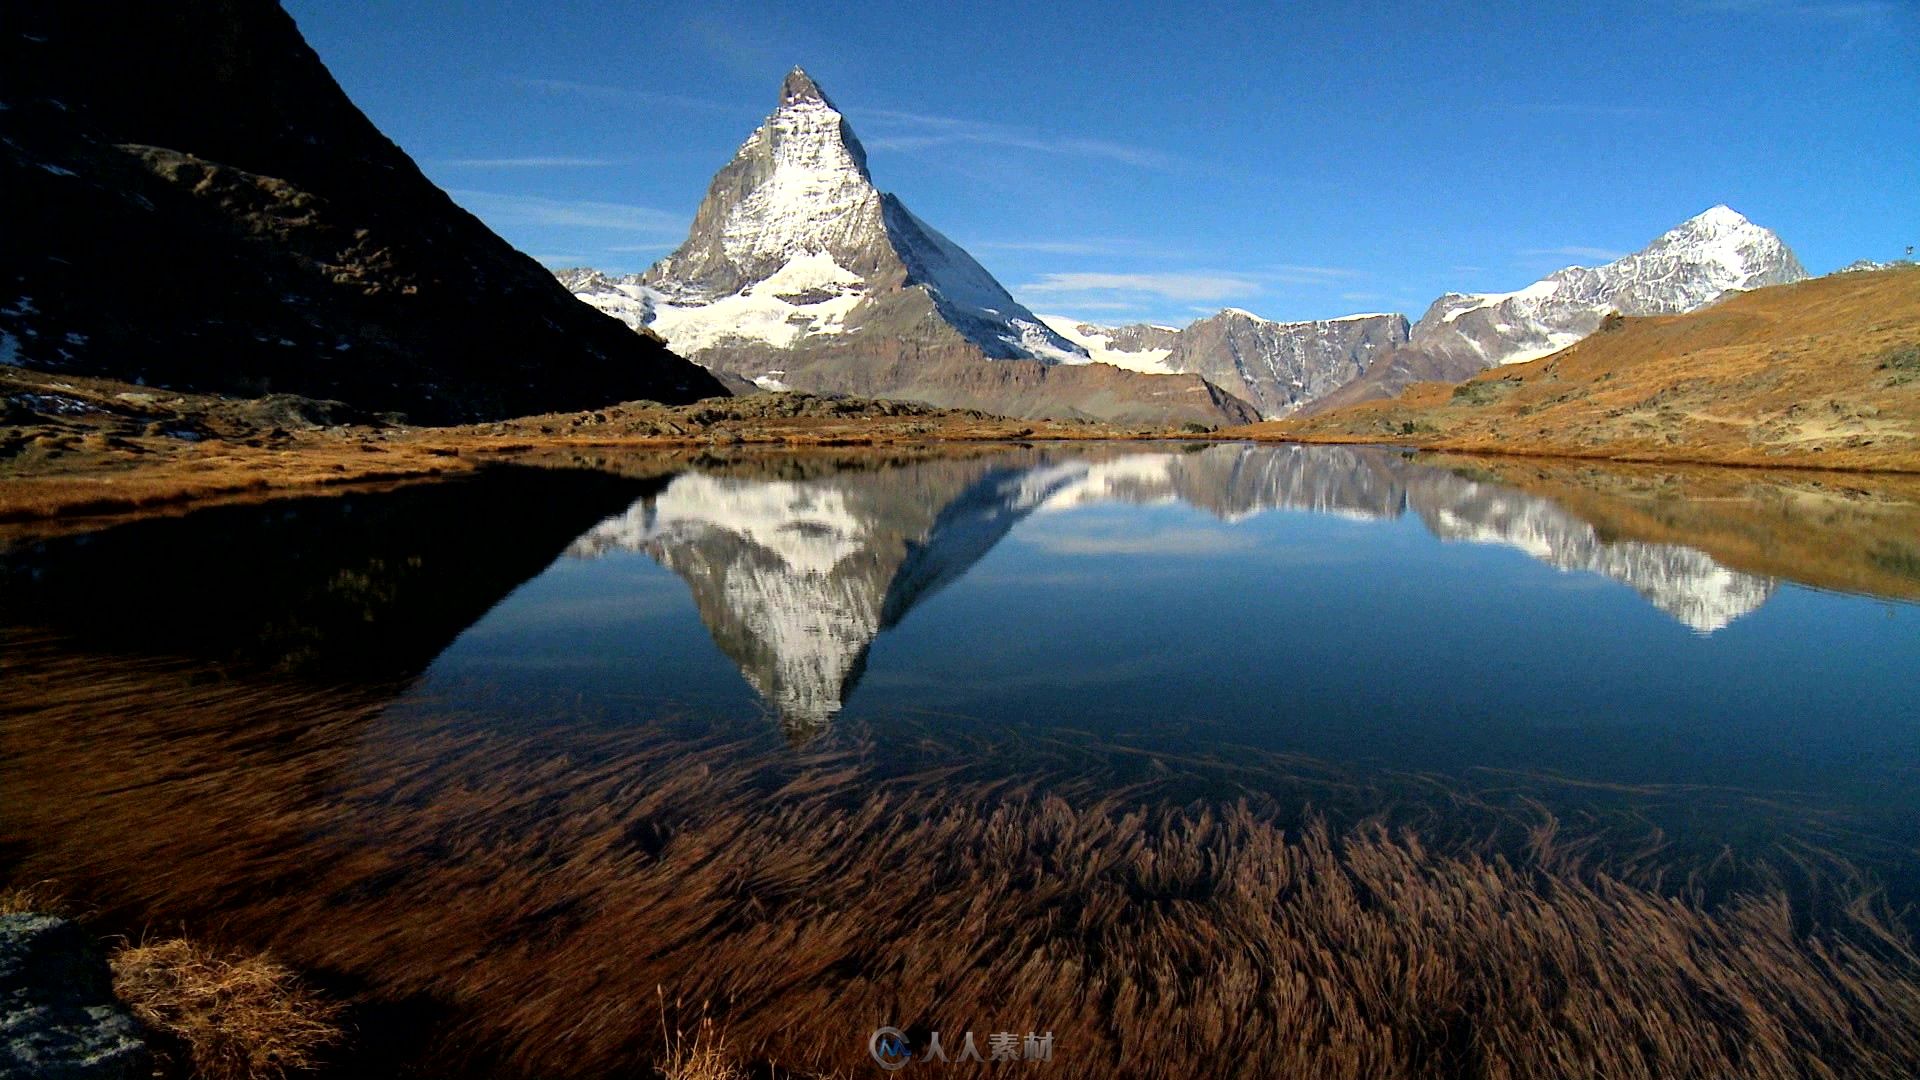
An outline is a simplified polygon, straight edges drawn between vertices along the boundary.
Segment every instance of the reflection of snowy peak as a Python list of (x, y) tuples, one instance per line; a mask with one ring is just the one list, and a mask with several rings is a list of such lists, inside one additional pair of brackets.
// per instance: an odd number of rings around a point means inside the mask
[(689, 473), (675, 478), (665, 491), (596, 526), (568, 549), (577, 558), (621, 550), (646, 552), (685, 579), (716, 642), (797, 738), (816, 732), (837, 715), (862, 672), (870, 643), (923, 599), (959, 576), (997, 543), (1018, 520), (1053, 492), (1048, 485), (1035, 486), (1023, 471), (985, 461), (933, 463), (880, 472), (846, 471), (806, 480), (757, 480)]
[(614, 278), (583, 271), (563, 271), (563, 279), (579, 298), (636, 326), (650, 326), (682, 354), (709, 363), (711, 350), (742, 346), (793, 347), (807, 339), (848, 335), (896, 321), (895, 298), (913, 298), (991, 358), (1084, 359), (1083, 351), (1053, 332), (1021, 305), (971, 256), (872, 184), (864, 150), (842, 114), (805, 72), (795, 68), (783, 83), (779, 106), (716, 175), (683, 245), (642, 275)]
[(1709, 304), (1728, 292), (1802, 280), (1808, 274), (1778, 236), (1725, 206), (1716, 206), (1668, 231), (1643, 250), (1597, 268), (1568, 267), (1516, 292), (1500, 294), (1446, 294), (1437, 300), (1411, 332), (1414, 347), (1474, 356), (1488, 365), (1531, 360), (1565, 348), (1593, 331), (1609, 312), (1638, 316), (1689, 312)]
[(1061, 509), (1103, 501), (1148, 502), (1181, 501), (1232, 522), (1260, 512), (1287, 509), (1365, 519), (1393, 519), (1411, 508), (1440, 539), (1506, 544), (1558, 569), (1594, 572), (1627, 585), (1659, 609), (1703, 634), (1719, 629), (1764, 604), (1776, 586), (1772, 580), (1731, 571), (1698, 550), (1677, 545), (1603, 541), (1593, 527), (1548, 500), (1415, 464), (1397, 452), (1338, 447), (1224, 445), (1186, 454), (1135, 454), (1095, 463), (1065, 462), (1048, 467), (1061, 481), (1042, 508)]
[(1627, 585), (1656, 607), (1699, 632), (1712, 633), (1762, 605), (1774, 591), (1774, 580), (1731, 571), (1696, 549), (1675, 545), (1603, 540), (1594, 527), (1547, 500), (1490, 484), (1480, 483), (1446, 473), (1431, 472), (1412, 481), (1408, 500), (1434, 534), (1442, 539), (1508, 545), (1558, 569), (1596, 573)]
[(1267, 510), (1295, 510), (1367, 520), (1396, 519), (1411, 509), (1441, 539), (1503, 544), (1558, 568), (1598, 573), (1632, 588), (1653, 605), (1701, 633), (1713, 632), (1767, 601), (1773, 581), (1730, 571), (1700, 551), (1676, 545), (1604, 541), (1592, 526), (1546, 500), (1414, 463), (1398, 452), (1368, 448), (1218, 445), (1193, 452), (1093, 454), (1024, 450), (968, 460), (947, 460), (766, 479), (690, 472), (575, 540), (568, 553), (590, 558), (614, 551), (644, 551), (684, 579), (713, 638), (796, 738), (816, 733), (836, 716), (862, 674), (871, 643), (920, 602), (964, 574), (1028, 515), (1102, 503), (1186, 503), (1230, 523)]
[(588, 558), (612, 550), (645, 551), (686, 579), (717, 644), (734, 659), (751, 685), (792, 725), (805, 729), (819, 726), (834, 716), (881, 624), (881, 599), (865, 561), (852, 559), (872, 537), (841, 492), (820, 484), (736, 481), (693, 473), (677, 477), (664, 492), (599, 525), (573, 544), (569, 554)]

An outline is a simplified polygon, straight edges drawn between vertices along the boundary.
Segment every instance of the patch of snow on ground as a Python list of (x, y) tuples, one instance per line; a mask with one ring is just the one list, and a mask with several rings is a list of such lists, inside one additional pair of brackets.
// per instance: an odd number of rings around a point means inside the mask
[(651, 325), (677, 353), (693, 354), (730, 340), (743, 339), (764, 342), (779, 349), (789, 347), (805, 335), (842, 333), (846, 317), (865, 299), (863, 292), (853, 291), (812, 304), (794, 304), (780, 298), (764, 282), (740, 294), (723, 297), (705, 305), (682, 307), (660, 301), (654, 309)]
[(1129, 370), (1154, 374), (1172, 373), (1165, 360), (1171, 355), (1171, 349), (1129, 351), (1111, 348), (1108, 336), (1082, 332), (1080, 328), (1083, 324), (1066, 316), (1050, 315), (1038, 315), (1039, 319), (1056, 334), (1086, 350), (1087, 355), (1062, 353), (1059, 362), (1073, 364), (1104, 363)]
[(861, 286), (866, 283), (859, 275), (839, 265), (832, 256), (823, 251), (796, 255), (772, 275), (753, 287), (755, 291), (771, 295), (791, 295), (850, 286)]
[(1569, 333), (1550, 333), (1548, 344), (1536, 348), (1523, 350), (1500, 358), (1499, 364), (1503, 366), (1525, 363), (1552, 355), (1582, 340), (1581, 335)]

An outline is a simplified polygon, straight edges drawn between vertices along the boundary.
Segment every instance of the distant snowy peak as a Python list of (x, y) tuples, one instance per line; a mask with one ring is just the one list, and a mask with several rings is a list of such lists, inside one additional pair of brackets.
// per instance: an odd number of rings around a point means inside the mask
[(793, 348), (814, 337), (853, 334), (870, 323), (890, 327), (907, 321), (913, 293), (923, 310), (929, 300), (939, 318), (992, 358), (1084, 362), (1084, 350), (1056, 334), (1019, 303), (969, 254), (873, 185), (864, 150), (845, 118), (812, 78), (797, 67), (784, 78), (778, 106), (715, 176), (683, 245), (638, 277), (615, 279), (581, 270), (564, 279), (579, 298), (634, 325), (651, 327), (685, 356), (723, 348)]
[(1888, 261), (1878, 261), (1870, 259), (1860, 259), (1832, 271), (1832, 275), (1867, 272), (1873, 272), (1901, 267), (1910, 267), (1916, 264), (1912, 259), (1903, 259)]
[(1512, 293), (1466, 294), (1449, 292), (1438, 299), (1412, 330), (1412, 344), (1430, 350), (1478, 358), (1488, 366), (1532, 360), (1569, 346), (1593, 331), (1607, 314), (1644, 315), (1685, 313), (1702, 307), (1731, 292), (1803, 280), (1808, 273), (1778, 236), (1722, 204), (1701, 213), (1655, 239), (1647, 248), (1597, 268), (1568, 267)]

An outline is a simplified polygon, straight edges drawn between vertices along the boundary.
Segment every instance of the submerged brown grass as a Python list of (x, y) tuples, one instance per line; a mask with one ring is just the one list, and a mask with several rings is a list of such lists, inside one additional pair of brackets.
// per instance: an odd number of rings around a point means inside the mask
[[(1788, 866), (1850, 900), (1811, 906), (1760, 865), (1726, 896), (1693, 889), (1701, 870), (1678, 855), (1615, 857), (1595, 830), (1568, 837), (1543, 813), (1520, 843), (1437, 839), (1378, 820), (1323, 821), (1289, 803), (1298, 762), (1235, 760), (1230, 798), (1169, 797), (1207, 764), (1154, 755), (1148, 780), (1118, 781), (1099, 752), (1043, 758), (1034, 768), (975, 767), (938, 728), (892, 753), (914, 764), (883, 770), (875, 745), (850, 738), (796, 755), (774, 735), (690, 736), (615, 715), (509, 729), (412, 708), (382, 715), (378, 700), (289, 687), (196, 682), (187, 674), (24, 660), (12, 652), (0, 720), (0, 841), (21, 850), (12, 877), (62, 876), (120, 922), (186, 921), (361, 986), (359, 1016), (427, 1000), (439, 1011), (419, 1046), (422, 1059), (464, 1074), (725, 1076), (734, 1064), (867, 1072), (866, 1035), (881, 1023), (916, 1032), (1054, 1032), (1050, 1077), (1878, 1077), (1920, 1075), (1920, 964), (1907, 929), (1826, 858)], [(658, 987), (687, 1000), (729, 1003), (711, 1022), (679, 1033), (658, 1022)], [(1400, 797), (1439, 800), (1454, 814), (1482, 811), (1433, 786)]]
[(158, 1049), (166, 1057), (171, 1050), (184, 1060), (176, 1063), (198, 1080), (272, 1080), (318, 1067), (322, 1051), (343, 1039), (338, 1007), (307, 987), (295, 972), (265, 955), (224, 955), (182, 938), (120, 948), (111, 958), (114, 990), (147, 1028), (161, 1037)]

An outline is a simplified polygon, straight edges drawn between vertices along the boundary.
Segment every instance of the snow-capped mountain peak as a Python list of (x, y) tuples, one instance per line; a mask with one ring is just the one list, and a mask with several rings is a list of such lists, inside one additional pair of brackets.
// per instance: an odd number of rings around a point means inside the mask
[(1775, 272), (1790, 260), (1796, 269), (1799, 265), (1776, 235), (1723, 204), (1698, 214), (1660, 236), (1644, 250), (1612, 265), (1617, 266), (1637, 260), (1643, 263), (1664, 258), (1683, 263), (1704, 279), (1723, 290), (1753, 287), (1746, 282)]
[(1565, 348), (1593, 331), (1607, 314), (1641, 315), (1676, 314), (1696, 310), (1730, 292), (1803, 280), (1807, 272), (1778, 236), (1725, 205), (1716, 205), (1663, 233), (1642, 250), (1596, 268), (1569, 266), (1513, 293), (1447, 294), (1437, 300), (1411, 332), (1412, 345), (1426, 350), (1473, 358), (1488, 366), (1532, 360)]
[(969, 254), (873, 185), (864, 149), (845, 118), (811, 75), (796, 67), (782, 81), (778, 105), (713, 179), (684, 244), (641, 276), (613, 279), (574, 270), (566, 279), (577, 296), (636, 327), (649, 326), (677, 350), (713, 367), (733, 369), (750, 378), (764, 374), (766, 348), (789, 350), (840, 344), (870, 325), (897, 339), (907, 327), (943, 325), (991, 358), (1084, 361), (1085, 350), (1058, 335), (1023, 307)]

